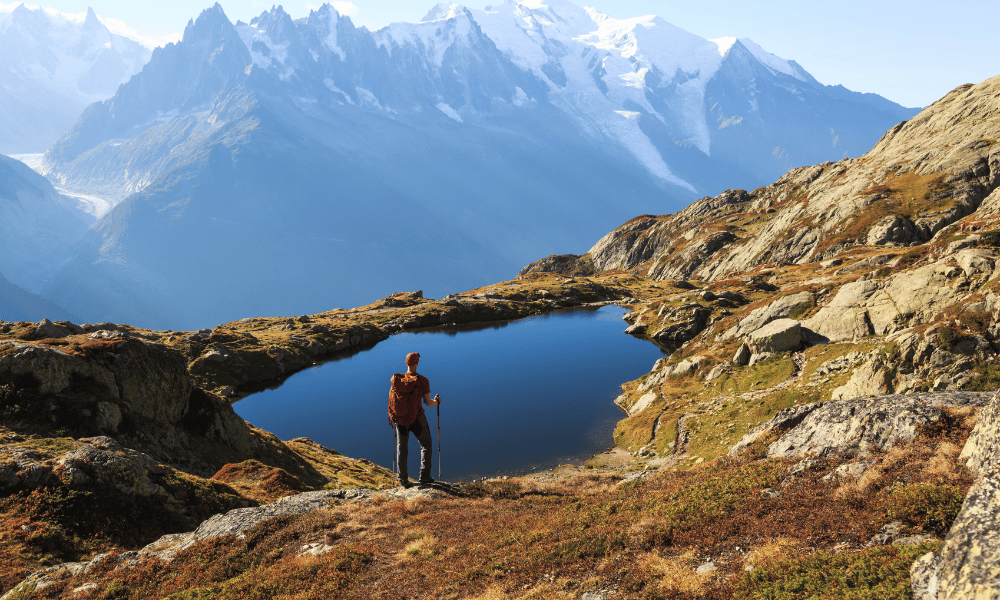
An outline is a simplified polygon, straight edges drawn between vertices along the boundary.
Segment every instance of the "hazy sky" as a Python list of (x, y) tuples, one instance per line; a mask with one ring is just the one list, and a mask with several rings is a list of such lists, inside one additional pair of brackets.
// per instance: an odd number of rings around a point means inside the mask
[[(842, 84), (855, 91), (876, 93), (907, 106), (925, 106), (961, 83), (976, 83), (1000, 73), (1000, 53), (996, 45), (996, 28), (1000, 20), (1000, 0), (840, 0), (834, 3), (809, 0), (579, 0), (578, 5), (591, 6), (618, 19), (653, 14), (702, 37), (749, 37), (773, 54), (796, 61), (823, 84)], [(144, 36), (164, 42), (179, 38), (187, 21), (212, 4), (212, 0), (53, 0), (40, 4), (68, 13), (84, 13), (89, 4), (107, 22), (120, 22)], [(348, 14), (356, 24), (376, 29), (394, 21), (417, 21), (435, 4), (435, 0), (353, 0), (332, 2), (342, 14)], [(248, 22), (272, 5), (258, 0), (221, 0), (221, 4), (230, 19)], [(282, 3), (293, 18), (303, 17), (322, 2), (295, 0)], [(463, 4), (479, 9), (503, 0), (474, 0)], [(18, 4), (0, 2), (0, 9), (10, 10)]]

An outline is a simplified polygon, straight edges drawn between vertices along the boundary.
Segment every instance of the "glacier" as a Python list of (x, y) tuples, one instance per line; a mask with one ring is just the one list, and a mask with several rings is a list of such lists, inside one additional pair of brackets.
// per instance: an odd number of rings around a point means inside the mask
[(75, 246), (74, 255), (46, 283), (41, 294), (89, 320), (118, 320), (171, 329), (195, 329), (246, 316), (307, 313), (360, 304), (396, 291), (419, 288), (436, 297), (510, 277), (525, 263), (551, 253), (582, 252), (610, 227), (637, 214), (674, 212), (702, 195), (766, 184), (790, 168), (863, 153), (889, 128), (913, 112), (883, 99), (821, 84), (794, 62), (775, 57), (747, 39), (706, 40), (652, 16), (617, 20), (563, 0), (507, 2), (481, 10), (440, 3), (419, 23), (399, 23), (371, 32), (327, 4), (296, 20), (276, 6), (248, 23), (232, 23), (218, 4), (189, 22), (181, 41), (155, 50), (146, 66), (121, 86), (112, 98), (89, 105), (75, 125), (46, 152), (39, 169), (65, 193), (104, 199), (114, 205)]

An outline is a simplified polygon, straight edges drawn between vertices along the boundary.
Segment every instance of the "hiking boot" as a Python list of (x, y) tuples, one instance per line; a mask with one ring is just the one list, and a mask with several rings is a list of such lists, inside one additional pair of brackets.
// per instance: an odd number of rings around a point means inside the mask
[(421, 475), (418, 481), (419, 481), (420, 484), (431, 484), (435, 483), (435, 480), (429, 475)]
[(409, 480), (408, 478), (400, 478), (399, 481), (399, 485), (404, 488), (408, 488), (412, 485)]

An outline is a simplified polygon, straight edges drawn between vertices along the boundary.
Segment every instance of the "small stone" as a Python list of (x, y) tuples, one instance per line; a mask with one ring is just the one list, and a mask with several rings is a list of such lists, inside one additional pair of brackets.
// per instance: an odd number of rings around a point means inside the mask
[(709, 561), (701, 565), (696, 569), (696, 573), (700, 575), (712, 573), (718, 570), (716, 566), (715, 566), (714, 562)]

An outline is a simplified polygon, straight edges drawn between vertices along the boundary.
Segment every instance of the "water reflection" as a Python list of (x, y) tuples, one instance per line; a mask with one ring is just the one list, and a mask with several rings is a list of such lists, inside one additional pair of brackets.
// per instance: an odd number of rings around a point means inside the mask
[[(399, 333), (371, 348), (339, 357), (295, 375), (278, 387), (255, 394), (233, 405), (243, 418), (286, 439), (305, 435), (348, 456), (362, 457), (389, 467), (392, 459), (392, 431), (387, 421), (386, 406), (390, 375), (404, 370), (403, 359), (407, 351), (421, 352), (420, 372), (431, 380), (431, 391), (442, 395), (441, 417), (443, 474), (447, 480), (545, 468), (585, 458), (612, 445), (613, 426), (622, 414), (612, 403), (622, 383), (644, 374), (662, 354), (656, 346), (623, 334), (622, 308), (606, 307), (600, 309), (562, 311), (515, 321), (464, 325), (426, 331)], [(436, 430), (436, 409), (426, 409), (431, 428)], [(410, 471), (416, 473), (416, 452), (411, 450)]]

